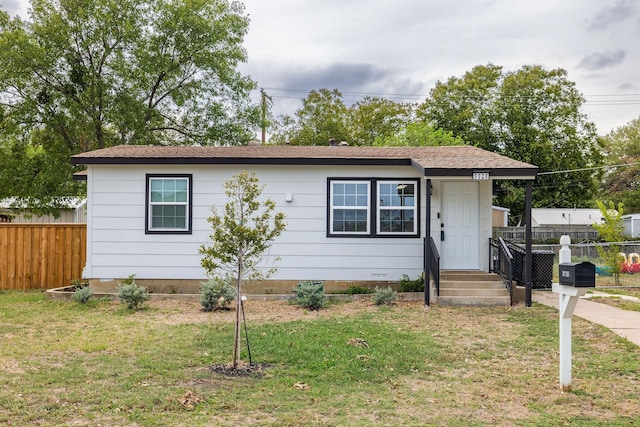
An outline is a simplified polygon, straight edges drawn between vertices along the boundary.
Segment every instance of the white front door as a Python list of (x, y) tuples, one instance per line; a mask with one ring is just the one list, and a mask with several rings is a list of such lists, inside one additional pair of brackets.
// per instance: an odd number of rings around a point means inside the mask
[(441, 220), (442, 225), (441, 232), (441, 270), (479, 270), (479, 264), (479, 186), (477, 182), (442, 182), (442, 188), (443, 200)]

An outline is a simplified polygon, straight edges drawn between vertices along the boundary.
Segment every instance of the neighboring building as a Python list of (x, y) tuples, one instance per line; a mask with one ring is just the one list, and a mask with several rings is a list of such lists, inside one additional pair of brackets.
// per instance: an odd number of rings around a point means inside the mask
[(624, 230), (623, 233), (626, 236), (630, 238), (640, 238), (640, 213), (625, 215), (622, 217)]
[(287, 218), (287, 229), (273, 244), (269, 255), (281, 257), (273, 280), (291, 287), (300, 280), (316, 280), (328, 282), (395, 282), (405, 274), (412, 278), (419, 277), (424, 271), (427, 236), (432, 238), (439, 253), (441, 270), (489, 271), (489, 239), (492, 235), (492, 180), (513, 179), (533, 181), (538, 167), (474, 147), (464, 146), (407, 148), (378, 147), (310, 146), (176, 147), (156, 146), (118, 146), (72, 156), (72, 163), (87, 165), (87, 262), (83, 275), (93, 283), (118, 280), (135, 273), (137, 279), (173, 280), (177, 285), (186, 281), (202, 281), (205, 277), (198, 248), (209, 243), (210, 225), (207, 221), (211, 206), (222, 207), (227, 203), (222, 184), (243, 170), (254, 172), (265, 188), (263, 196), (272, 198)]
[(500, 207), (496, 206), (492, 206), (493, 227), (508, 227), (508, 218), (510, 214), (510, 209), (508, 208)]
[(7, 199), (0, 201), (0, 222), (25, 223), (39, 223), (43, 224), (60, 223), (86, 223), (86, 199), (82, 198), (73, 198), (67, 202), (65, 207), (59, 210), (56, 215), (51, 214), (43, 215), (38, 215), (32, 212), (17, 210), (11, 207), (13, 200)]
[(599, 209), (565, 208), (533, 208), (531, 213), (532, 215), (532, 227), (547, 226), (572, 225), (591, 225), (595, 223), (601, 223), (604, 219)]

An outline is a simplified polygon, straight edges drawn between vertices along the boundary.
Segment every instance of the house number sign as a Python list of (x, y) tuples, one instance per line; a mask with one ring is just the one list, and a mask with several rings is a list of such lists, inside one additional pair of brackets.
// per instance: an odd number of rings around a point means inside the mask
[(473, 180), (489, 180), (490, 176), (489, 172), (473, 172)]

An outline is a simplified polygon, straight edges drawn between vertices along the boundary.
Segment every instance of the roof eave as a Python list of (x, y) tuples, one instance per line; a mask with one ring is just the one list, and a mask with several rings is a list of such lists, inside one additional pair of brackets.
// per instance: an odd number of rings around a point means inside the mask
[(386, 165), (395, 166), (402, 166), (411, 165), (411, 160), (402, 158), (307, 158), (265, 158), (231, 157), (111, 157), (90, 157), (74, 156), (70, 159), (73, 165), (129, 165), (138, 164), (142, 165), (155, 164), (167, 165), (186, 164), (231, 164), (236, 165), (240, 164), (259, 165), (349, 165), (382, 166)]
[(495, 179), (508, 180), (512, 179), (517, 180), (535, 180), (537, 175), (538, 169), (537, 167), (514, 168), (484, 168), (480, 167), (476, 168), (426, 168), (414, 162), (413, 167), (426, 177), (468, 177), (472, 179), (474, 172), (488, 172), (491, 179)]

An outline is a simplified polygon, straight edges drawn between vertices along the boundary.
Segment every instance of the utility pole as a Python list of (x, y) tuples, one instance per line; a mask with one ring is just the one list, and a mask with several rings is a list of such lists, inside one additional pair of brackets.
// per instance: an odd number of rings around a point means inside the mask
[(267, 115), (267, 107), (268, 109), (267, 101), (270, 105), (273, 102), (271, 96), (267, 95), (264, 89), (262, 88), (260, 89), (261, 95), (261, 106), (262, 110), (261, 131), (262, 129), (261, 142), (263, 146), (266, 141), (266, 137)]

